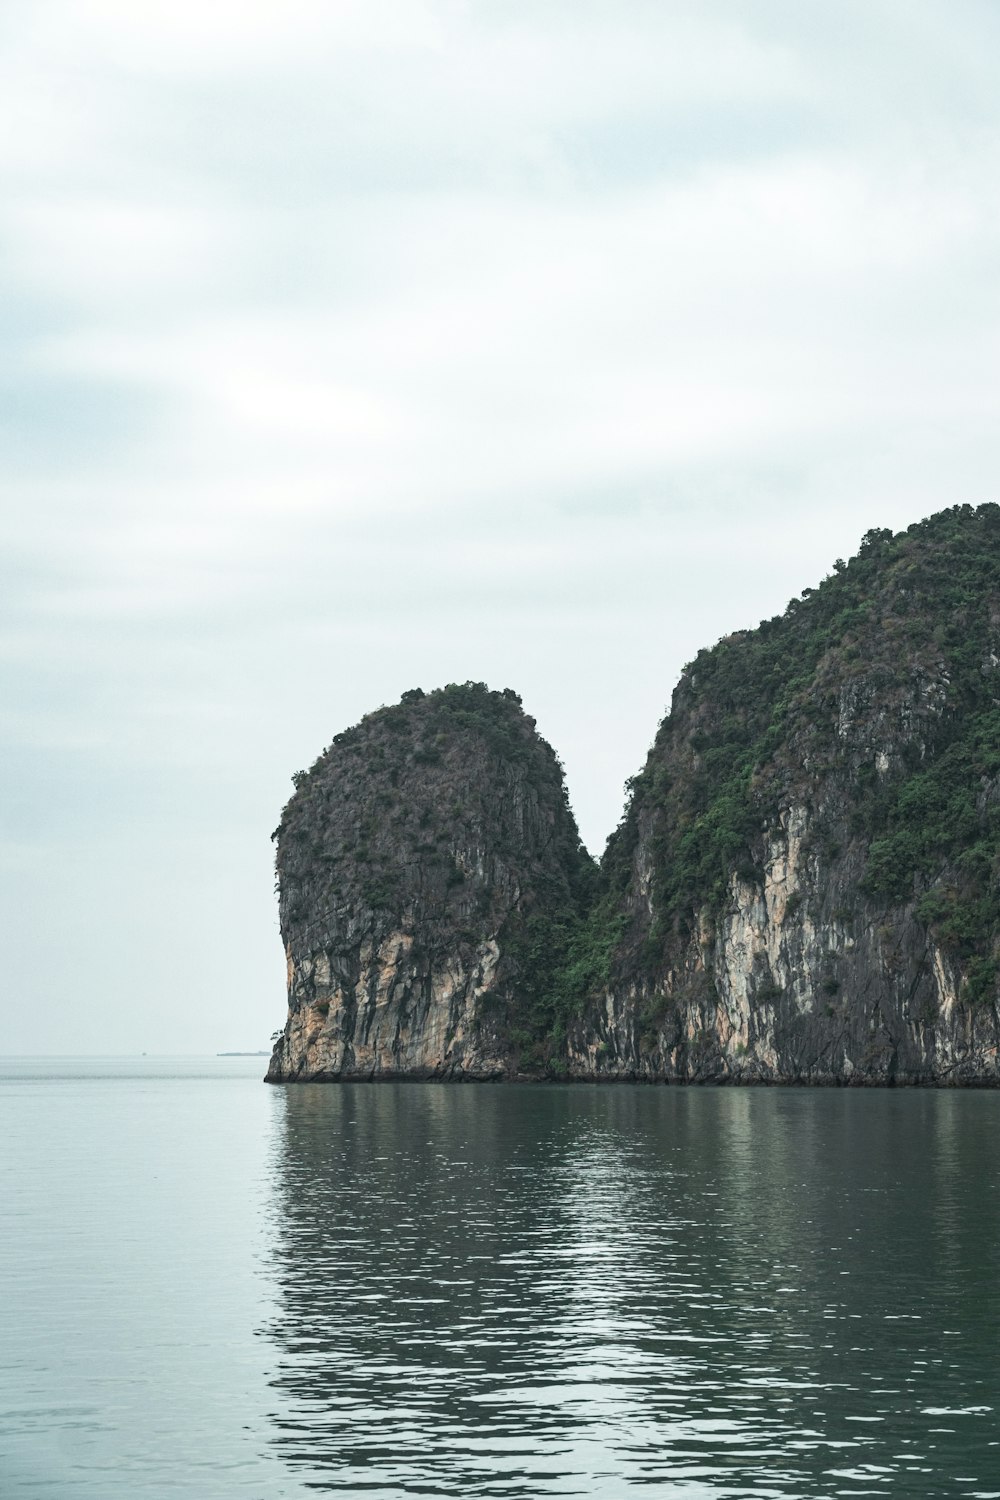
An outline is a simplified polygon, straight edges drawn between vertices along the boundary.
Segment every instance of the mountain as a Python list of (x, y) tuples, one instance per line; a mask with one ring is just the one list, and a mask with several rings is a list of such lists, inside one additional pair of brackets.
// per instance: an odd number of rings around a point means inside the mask
[[(298, 787), (278, 830), (282, 928), (290, 954), (290, 1019), (268, 1076), (527, 1076), (761, 1082), (994, 1084), (1000, 1080), (998, 1002), (1000, 942), (1000, 506), (954, 507), (898, 533), (870, 530), (857, 554), (776, 617), (705, 650), (686, 668), (598, 871), (581, 850), (557, 763), (514, 697), (468, 684), (382, 710), (339, 738)], [(351, 1052), (319, 1040), (339, 1027)], [(359, 957), (341, 963), (347, 933)], [(365, 890), (382, 888), (384, 905), (371, 905)]]
[(300, 773), (276, 834), (280, 920), (288, 967), (289, 1017), (267, 1073), (272, 1081), (322, 1077), (495, 1077), (547, 1068), (559, 1048), (552, 982), (569, 935), (583, 924), (598, 871), (582, 845), (567, 799), (561, 765), (514, 693), (467, 682), (427, 694), (417, 689), (337, 736), (308, 773)]

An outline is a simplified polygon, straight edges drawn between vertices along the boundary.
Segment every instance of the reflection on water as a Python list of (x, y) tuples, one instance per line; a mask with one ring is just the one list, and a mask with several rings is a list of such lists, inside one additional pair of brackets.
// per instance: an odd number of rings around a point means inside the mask
[(1000, 1378), (997, 1371), (1000, 1096), (989, 1094), (352, 1085), (281, 1089), (267, 1276), (274, 1279), (272, 1452), (306, 1485), (358, 1495), (619, 1495), (636, 1486), (672, 1496), (1000, 1495)]
[(4, 1500), (289, 1500), (322, 1490), (389, 1500), (412, 1496), (622, 1496), (640, 1488), (658, 1497), (1000, 1496), (1000, 1237), (1000, 1093), (397, 1085), (263, 1088), (257, 1060), (0, 1063), (0, 1497)]

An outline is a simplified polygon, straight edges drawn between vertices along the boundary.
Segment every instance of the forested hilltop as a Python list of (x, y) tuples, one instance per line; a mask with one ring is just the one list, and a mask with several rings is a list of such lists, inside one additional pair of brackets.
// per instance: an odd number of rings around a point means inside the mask
[(288, 964), (289, 1017), (271, 1062), (271, 1077), (463, 1076), (488, 1077), (540, 1072), (566, 1048), (564, 1034), (557, 1045), (550, 985), (557, 962), (548, 946), (553, 934), (580, 926), (591, 906), (598, 868), (581, 844), (558, 760), (513, 691), (492, 692), (481, 683), (465, 683), (426, 694), (417, 688), (336, 737), (309, 772), (294, 777), (296, 789), (276, 830), (280, 917)]
[[(726, 637), (687, 666), (599, 869), (581, 849), (557, 762), (515, 697), (474, 684), (411, 695), (339, 737), (299, 785), (278, 830), (283, 932), (290, 955), (290, 1017), (268, 1076), (513, 1076), (748, 1081), (997, 1082), (1000, 897), (1000, 506), (954, 507), (899, 533), (868, 531), (857, 555), (758, 628)], [(401, 1036), (421, 1036), (418, 1064), (381, 1030), (374, 1046), (359, 1017), (390, 1015)], [(419, 952), (423, 1000), (383, 944)], [(348, 965), (337, 947), (346, 929), (362, 944)], [(463, 993), (461, 1022), (434, 997)], [(405, 827), (405, 840), (362, 831)], [(332, 853), (341, 823), (353, 831)]]

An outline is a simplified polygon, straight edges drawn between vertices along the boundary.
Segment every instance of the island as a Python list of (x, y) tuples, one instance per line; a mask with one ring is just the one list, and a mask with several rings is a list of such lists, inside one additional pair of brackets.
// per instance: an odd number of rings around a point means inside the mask
[(997, 1085), (1000, 1077), (1000, 505), (954, 506), (901, 532), (869, 530), (857, 554), (760, 626), (725, 637), (688, 664), (600, 863), (581, 846), (559, 761), (514, 693), (472, 682), (410, 693), (339, 734), (295, 786), (275, 834), (281, 932), (287, 957), (288, 1012), (266, 1075), (271, 1082), (395, 1079)]

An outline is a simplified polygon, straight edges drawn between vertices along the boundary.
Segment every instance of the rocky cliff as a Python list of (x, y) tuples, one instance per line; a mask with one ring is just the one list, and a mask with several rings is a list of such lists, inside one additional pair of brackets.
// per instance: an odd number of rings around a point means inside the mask
[(556, 760), (512, 697), (467, 684), (383, 710), (337, 740), (298, 787), (278, 830), (282, 928), (289, 956), (289, 1020), (268, 1076), (531, 1076), (688, 1081), (866, 1083), (1000, 1082), (1000, 506), (956, 507), (900, 533), (869, 531), (858, 554), (772, 619), (703, 651), (685, 671), (597, 875), (579, 845)]
[(566, 796), (561, 766), (512, 692), (495, 693), (469, 682), (428, 694), (415, 690), (337, 737), (308, 773), (300, 773), (276, 834), (280, 916), (288, 970), (288, 1021), (271, 1060), (268, 1079), (408, 1077), (481, 1079), (545, 1069), (555, 1047), (548, 981), (554, 933), (583, 919), (597, 870), (582, 846)]
[(697, 657), (683, 676), (603, 865), (614, 910), (625, 925), (596, 998), (570, 1037), (571, 1068), (575, 1074), (731, 1081), (996, 1083), (1000, 1078), (997, 975), (1000, 932), (1000, 506), (958, 507), (900, 533), (869, 531), (858, 555), (756, 630), (731, 636)]

